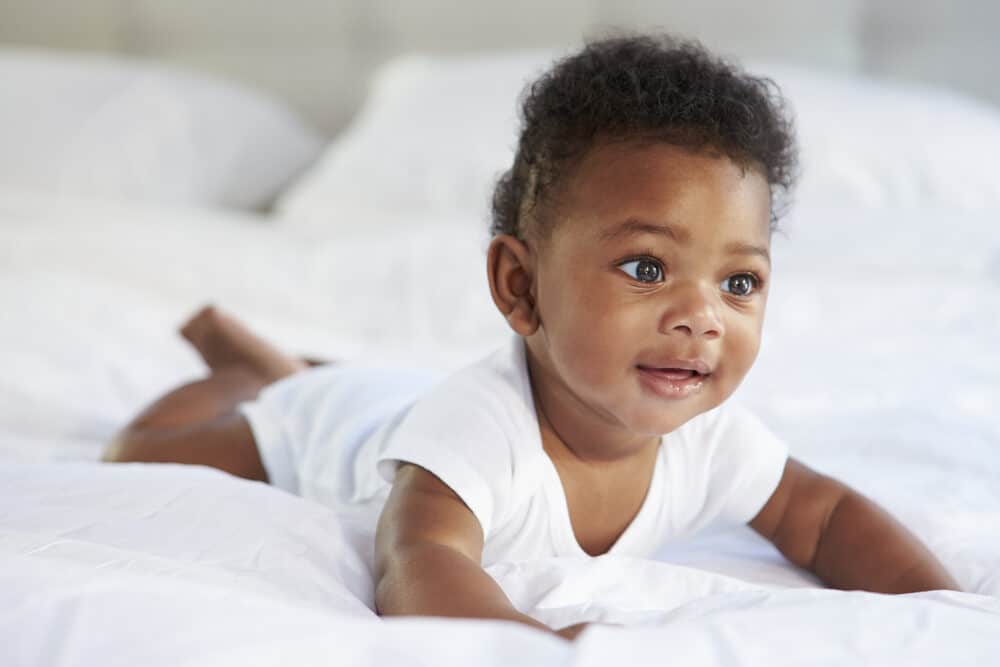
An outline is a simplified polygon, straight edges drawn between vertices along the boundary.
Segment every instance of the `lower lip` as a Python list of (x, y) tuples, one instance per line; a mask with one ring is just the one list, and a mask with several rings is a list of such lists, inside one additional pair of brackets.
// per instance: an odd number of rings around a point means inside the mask
[(688, 378), (678, 379), (669, 377), (666, 373), (653, 369), (638, 367), (639, 377), (644, 386), (661, 397), (671, 399), (680, 399), (688, 397), (700, 390), (707, 376), (695, 374)]

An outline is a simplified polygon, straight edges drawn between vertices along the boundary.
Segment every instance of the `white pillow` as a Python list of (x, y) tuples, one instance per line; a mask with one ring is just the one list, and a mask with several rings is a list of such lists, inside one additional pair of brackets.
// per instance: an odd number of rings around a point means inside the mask
[[(417, 211), (461, 214), (486, 223), (494, 180), (511, 163), (517, 138), (517, 98), (524, 85), (546, 69), (558, 54), (545, 51), (461, 58), (405, 56), (388, 63), (377, 72), (369, 99), (349, 129), (329, 146), (322, 159), (278, 201), (277, 210), (294, 226), (314, 229), (349, 224), (354, 212), (365, 207), (401, 214)], [(1000, 151), (1000, 112), (960, 96), (940, 91), (796, 68), (761, 64), (749, 67), (753, 72), (771, 76), (783, 88), (796, 115), (804, 170), (796, 198), (870, 204), (938, 205), (977, 209), (1000, 207), (1000, 181), (991, 162)]]
[(233, 83), (195, 75), (164, 66), (117, 59), (6, 49), (0, 49), (0, 79), (4, 86), (4, 100), (0, 107), (0, 186), (163, 203), (253, 208), (264, 206), (323, 149), (320, 138), (279, 102)]
[(824, 73), (783, 65), (761, 64), (749, 68), (776, 81), (794, 110), (801, 151), (802, 177), (796, 192), (800, 200), (822, 199), (865, 204), (952, 207), (972, 212), (1000, 208), (1000, 179), (993, 164), (1000, 149), (1000, 110), (953, 92), (927, 86), (842, 74)]
[(517, 98), (523, 86), (550, 66), (555, 54), (545, 51), (459, 58), (404, 56), (387, 63), (376, 72), (367, 102), (347, 130), (329, 146), (321, 159), (277, 201), (277, 213), (306, 228), (350, 223), (351, 212), (376, 207), (400, 215), (415, 211), (450, 214), (458, 212), (486, 223), (494, 181), (511, 164), (517, 140)]

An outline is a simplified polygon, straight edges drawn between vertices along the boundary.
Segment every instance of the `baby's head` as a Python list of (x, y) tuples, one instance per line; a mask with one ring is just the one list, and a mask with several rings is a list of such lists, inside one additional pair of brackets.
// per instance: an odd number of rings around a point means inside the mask
[(612, 38), (590, 43), (581, 52), (559, 62), (526, 90), (521, 133), (513, 166), (496, 185), (488, 269), (493, 298), (513, 329), (526, 339), (533, 386), (541, 408), (583, 428), (621, 430), (641, 437), (669, 432), (696, 415), (716, 407), (734, 391), (748, 371), (758, 352), (770, 272), (769, 251), (772, 226), (793, 180), (796, 153), (792, 131), (776, 87), (710, 55), (696, 43), (649, 36)]

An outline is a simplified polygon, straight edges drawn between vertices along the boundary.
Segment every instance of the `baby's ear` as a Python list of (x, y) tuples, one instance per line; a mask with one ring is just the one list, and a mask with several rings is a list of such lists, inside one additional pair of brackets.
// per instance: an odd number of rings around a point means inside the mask
[(513, 330), (520, 335), (526, 337), (535, 333), (539, 325), (539, 319), (533, 295), (534, 271), (534, 256), (530, 248), (522, 241), (510, 235), (499, 235), (493, 239), (489, 247), (487, 262), (488, 275), (492, 297), (494, 302)]

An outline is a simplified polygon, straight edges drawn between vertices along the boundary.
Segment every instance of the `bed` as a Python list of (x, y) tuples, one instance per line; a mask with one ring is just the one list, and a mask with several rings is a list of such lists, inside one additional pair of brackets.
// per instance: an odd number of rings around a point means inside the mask
[[(397, 664), (570, 665), (994, 664), (1000, 657), (1000, 236), (1000, 182), (988, 163), (1000, 150), (1000, 112), (953, 94), (755, 63), (787, 89), (798, 118), (805, 166), (799, 197), (773, 241), (776, 271), (761, 357), (737, 396), (789, 442), (794, 456), (851, 484), (887, 507), (932, 548), (966, 591), (892, 596), (825, 590), (748, 529), (709, 534), (665, 546), (653, 562), (607, 557), (498, 564), (489, 570), (520, 609), (553, 626), (593, 620), (624, 627), (593, 627), (572, 644), (523, 627), (498, 622), (378, 617), (372, 612), (371, 531), (319, 504), (199, 466), (99, 464), (98, 455), (112, 433), (151, 398), (205, 370), (175, 332), (183, 318), (207, 300), (221, 304), (288, 349), (333, 360), (368, 357), (454, 369), (491, 350), (506, 334), (484, 287), (485, 194), (510, 152), (515, 92), (552, 54), (522, 53), (474, 59), (403, 57), (380, 69), (368, 101), (349, 129), (327, 147), (268, 102), (201, 83), (189, 106), (223, 101), (258, 125), (228, 128), (227, 158), (264, 123), (281, 152), (281, 167), (253, 182), (226, 183), (231, 163), (202, 157), (198, 141), (168, 172), (122, 181), (129, 170), (107, 161), (102, 180), (63, 171), (57, 189), (46, 179), (0, 183), (0, 583), (0, 654), (5, 665)], [(157, 96), (165, 81), (141, 75), (140, 94), (118, 96), (117, 114)], [(74, 143), (85, 166), (102, 124), (83, 123), (91, 140)], [(178, 135), (178, 119), (199, 120), (192, 111), (170, 117), (164, 142)], [(174, 187), (193, 164), (204, 170), (192, 187)], [(168, 73), (170, 91), (187, 86)]]

